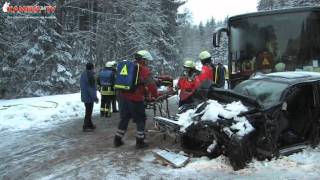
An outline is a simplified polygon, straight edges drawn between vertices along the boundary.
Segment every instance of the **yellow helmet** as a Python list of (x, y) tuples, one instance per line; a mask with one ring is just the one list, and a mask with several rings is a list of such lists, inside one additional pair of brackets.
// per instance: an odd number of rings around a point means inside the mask
[(203, 51), (199, 54), (199, 58), (201, 61), (206, 59), (211, 58), (211, 54), (207, 51)]
[(141, 56), (142, 59), (145, 59), (149, 61), (152, 61), (153, 59), (152, 55), (150, 54), (151, 53), (145, 50), (141, 50), (136, 53), (136, 54), (140, 56)]
[(185, 60), (184, 65), (182, 66), (189, 68), (194, 68), (195, 66), (193, 61), (191, 60)]

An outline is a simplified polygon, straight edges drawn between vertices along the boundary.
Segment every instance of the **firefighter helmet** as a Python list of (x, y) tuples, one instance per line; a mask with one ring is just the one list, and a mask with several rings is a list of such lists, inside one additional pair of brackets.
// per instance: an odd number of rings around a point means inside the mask
[(141, 50), (137, 52), (136, 55), (143, 59), (150, 61), (154, 60), (153, 59), (152, 55), (150, 54), (151, 53), (145, 50)]
[(106, 61), (105, 67), (114, 67), (116, 65), (116, 61), (108, 61), (107, 63)]
[(207, 51), (203, 51), (199, 54), (199, 58), (202, 62), (202, 60), (207, 60), (205, 59), (211, 58), (211, 54)]
[(185, 61), (183, 66), (189, 68), (194, 68), (195, 66), (193, 61), (191, 60), (187, 60)]

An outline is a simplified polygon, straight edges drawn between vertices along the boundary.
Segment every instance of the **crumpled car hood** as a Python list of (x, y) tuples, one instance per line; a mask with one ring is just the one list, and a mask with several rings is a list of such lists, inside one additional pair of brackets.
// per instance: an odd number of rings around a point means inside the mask
[(247, 134), (255, 130), (248, 120), (244, 116), (240, 117), (237, 115), (248, 111), (248, 108), (239, 101), (235, 101), (231, 103), (226, 104), (222, 104), (215, 100), (208, 100), (195, 107), (197, 108), (187, 110), (186, 112), (177, 115), (177, 124), (181, 125), (180, 131), (183, 132), (193, 123), (196, 123), (200, 121), (210, 121), (215, 123), (219, 123), (216, 121), (227, 121), (232, 119), (232, 123), (228, 124), (230, 126), (226, 126), (222, 129), (230, 136), (236, 135), (239, 137), (245, 136)]

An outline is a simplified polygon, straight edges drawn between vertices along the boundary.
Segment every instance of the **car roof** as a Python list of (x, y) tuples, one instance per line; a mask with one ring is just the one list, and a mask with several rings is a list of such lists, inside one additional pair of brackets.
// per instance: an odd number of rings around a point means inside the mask
[(316, 72), (298, 71), (288, 71), (286, 72), (278, 72), (266, 74), (257, 75), (251, 78), (252, 79), (254, 80), (267, 79), (278, 82), (286, 83), (291, 84), (295, 84), (310, 81), (320, 80), (320, 73)]

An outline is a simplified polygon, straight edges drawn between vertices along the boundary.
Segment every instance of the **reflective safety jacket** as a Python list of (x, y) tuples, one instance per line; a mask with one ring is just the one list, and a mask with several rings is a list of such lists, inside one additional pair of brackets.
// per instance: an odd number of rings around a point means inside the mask
[(210, 65), (206, 64), (202, 66), (202, 68), (201, 73), (197, 76), (196, 76), (195, 80), (196, 88), (200, 87), (201, 83), (207, 80), (214, 81), (215, 77), (214, 76), (213, 68)]
[(138, 84), (134, 91), (121, 91), (119, 95), (124, 98), (132, 101), (139, 102), (144, 101), (145, 97), (145, 96), (150, 94), (153, 97), (157, 97), (158, 95), (156, 84), (152, 76), (151, 72), (147, 66), (142, 63), (138, 61), (137, 62), (139, 65), (140, 70), (139, 71), (138, 80)]
[(110, 96), (115, 95), (114, 85), (115, 79), (115, 74), (113, 69), (111, 68), (104, 68), (104, 69), (100, 71), (98, 78), (98, 84), (100, 87), (100, 91), (101, 95), (108, 95)]
[(100, 90), (101, 95), (114, 96), (115, 94), (116, 96), (115, 91), (113, 86), (102, 86)]

